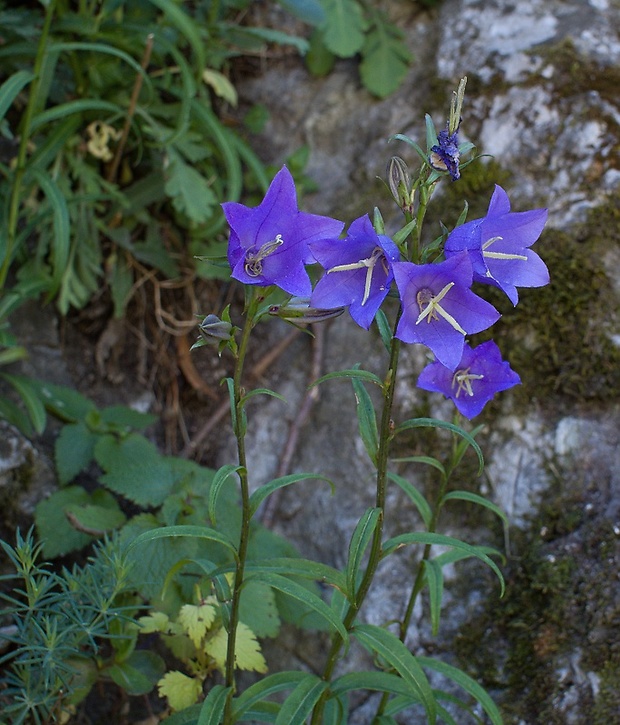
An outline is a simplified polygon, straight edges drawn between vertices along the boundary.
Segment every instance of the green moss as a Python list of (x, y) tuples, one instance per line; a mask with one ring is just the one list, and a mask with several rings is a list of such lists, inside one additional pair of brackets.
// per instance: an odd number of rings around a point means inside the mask
[(616, 721), (620, 708), (620, 689), (618, 685), (620, 682), (620, 661), (606, 663), (599, 675), (601, 679), (600, 682), (598, 695), (596, 697), (592, 712), (591, 725), (607, 725)]

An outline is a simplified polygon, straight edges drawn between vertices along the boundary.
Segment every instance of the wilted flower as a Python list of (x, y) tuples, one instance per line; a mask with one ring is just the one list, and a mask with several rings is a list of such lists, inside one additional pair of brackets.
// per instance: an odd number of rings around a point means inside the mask
[(549, 274), (546, 266), (540, 257), (528, 248), (539, 238), (547, 218), (547, 209), (539, 209), (522, 212), (510, 212), (510, 201), (504, 189), (496, 185), (487, 214), (484, 218), (471, 221), (459, 226), (448, 236), (444, 248), (446, 258), (466, 252), (470, 255), (475, 280), (497, 286), (505, 292), (515, 306), (518, 301), (517, 287), (537, 287), (546, 285), (549, 281)]
[(460, 154), (458, 144), (458, 129), (451, 134), (447, 128), (438, 133), (438, 144), (431, 147), (431, 152), (429, 160), (432, 167), (438, 170), (448, 171), (453, 181), (459, 180), (460, 176), (459, 166)]
[(422, 389), (443, 394), (452, 400), (459, 411), (469, 419), (479, 414), (485, 405), (499, 392), (521, 383), (519, 375), (512, 370), (508, 362), (503, 361), (498, 346), (492, 341), (488, 341), (473, 349), (468, 344), (464, 345), (462, 358), (454, 371), (439, 362), (430, 363), (420, 374), (417, 384)]
[(215, 314), (208, 314), (198, 326), (200, 334), (205, 341), (209, 343), (218, 344), (222, 341), (229, 341), (231, 337), (233, 326), (230, 322), (222, 320)]
[(297, 325), (315, 323), (324, 321), (340, 315), (344, 312), (345, 307), (340, 307), (332, 309), (319, 309), (310, 306), (310, 300), (306, 298), (293, 297), (289, 301), (282, 305), (274, 305), (269, 308), (269, 314), (280, 318)]
[(473, 293), (469, 288), (472, 283), (472, 267), (467, 255), (463, 253), (441, 263), (418, 265), (408, 262), (393, 264), (394, 277), (402, 300), (402, 315), (396, 330), (396, 337), (407, 343), (421, 343), (430, 348), (441, 363), (451, 370), (455, 370), (461, 360), (465, 335), (485, 330), (500, 318), (500, 314), (494, 307)]
[(345, 239), (327, 239), (310, 243), (310, 248), (314, 257), (326, 270), (326, 274), (319, 280), (309, 302), (314, 308), (326, 309), (347, 306), (352, 317), (361, 327), (368, 329), (387, 294), (393, 279), (392, 264), (400, 258), (399, 250), (389, 237), (377, 234), (368, 216), (364, 215), (352, 223)]
[(246, 284), (266, 286), (275, 285), (292, 295), (309, 296), (311, 292), (311, 284), (304, 265), (313, 261), (308, 248), (309, 242), (329, 237), (337, 237), (345, 224), (331, 218), (298, 211), (294, 181), (287, 168), (283, 167), (275, 176), (261, 204), (254, 209), (235, 202), (222, 203), (222, 207), (231, 230), (229, 240), (228, 257), (232, 272), (232, 277)]

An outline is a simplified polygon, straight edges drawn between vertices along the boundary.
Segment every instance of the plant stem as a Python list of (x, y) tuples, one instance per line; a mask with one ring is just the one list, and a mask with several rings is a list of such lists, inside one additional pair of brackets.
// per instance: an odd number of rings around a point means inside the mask
[(255, 318), (261, 297), (252, 289), (246, 312), (245, 321), (240, 340), (233, 379), (234, 433), (237, 442), (238, 462), (239, 468), (238, 473), (241, 496), (242, 518), (238, 554), (238, 562), (235, 572), (230, 613), (225, 674), (225, 684), (230, 690), (225, 709), (223, 723), (229, 725), (232, 721), (232, 698), (236, 687), (235, 676), (235, 656), (236, 634), (239, 621), (240, 600), (248, 545), (251, 516), (249, 502), (249, 491), (245, 443), (245, 418), (242, 401), (243, 391), (241, 384), (245, 359), (250, 335), (255, 323)]
[[(368, 593), (381, 558), (384, 521), (387, 475), (387, 468), (392, 429), (392, 412), (400, 347), (400, 341), (392, 336), (389, 365), (383, 388), (384, 399), (379, 434), (379, 445), (377, 455), (376, 497), (375, 504), (380, 513), (373, 537), (366, 569), (353, 603), (351, 602), (342, 623), (347, 631), (351, 629)], [(332, 643), (322, 678), (327, 682), (331, 679), (339, 658), (343, 643), (341, 635), (337, 633), (332, 636)], [(310, 725), (320, 725), (328, 695), (327, 691), (316, 704)], [(402, 313), (399, 309), (394, 330)]]
[(46, 55), (48, 39), (56, 5), (56, 0), (50, 0), (46, 9), (46, 13), (37, 49), (33, 71), (34, 75), (27, 104), (21, 121), (19, 145), (15, 171), (9, 203), (5, 256), (0, 267), (0, 294), (3, 290), (4, 286), (12, 260), (19, 217), (20, 197), (23, 179), (26, 171), (26, 159), (30, 135), (30, 131), (36, 105), (40, 102), (38, 94), (41, 78), (41, 72)]

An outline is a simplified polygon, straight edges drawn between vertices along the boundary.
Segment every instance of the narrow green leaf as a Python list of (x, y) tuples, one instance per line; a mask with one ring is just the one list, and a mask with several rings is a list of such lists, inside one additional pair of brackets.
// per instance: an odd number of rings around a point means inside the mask
[(51, 207), (53, 214), (54, 242), (52, 246), (52, 255), (53, 267), (52, 272), (53, 286), (50, 294), (56, 291), (60, 284), (63, 275), (67, 272), (71, 241), (70, 234), (70, 218), (65, 197), (57, 185), (48, 174), (36, 167), (30, 169), (30, 173), (36, 179)]
[(395, 430), (394, 435), (413, 428), (428, 427), (440, 428), (449, 430), (467, 441), (477, 455), (479, 463), (478, 475), (480, 475), (484, 467), (484, 460), (482, 452), (479, 445), (471, 435), (458, 426), (438, 419), (430, 418), (416, 418), (403, 421)]
[(418, 510), (426, 527), (429, 527), (432, 517), (432, 511), (430, 506), (421, 492), (407, 480), (403, 477), (392, 472), (388, 472), (388, 477), (401, 488), (414, 504)]
[(241, 398), (241, 403), (242, 405), (252, 398), (258, 395), (267, 395), (276, 398), (285, 403), (287, 403), (286, 398), (280, 394), (274, 391), (267, 388), (259, 388), (251, 391)]
[(23, 347), (19, 346), (14, 346), (0, 351), (0, 365), (8, 365), (14, 362), (27, 358), (28, 356), (27, 350)]
[(372, 462), (376, 466), (379, 442), (379, 437), (376, 416), (372, 399), (359, 379), (353, 378), (352, 382), (354, 389), (356, 400), (356, 409), (360, 434), (366, 450)]
[(392, 338), (392, 330), (385, 314), (382, 309), (379, 309), (375, 317), (375, 321), (377, 325), (382, 342), (388, 354), (391, 352)]
[(2, 373), (1, 377), (7, 381), (18, 393), (28, 413), (28, 415), (37, 434), (41, 434), (44, 430), (46, 425), (46, 416), (45, 407), (37, 393), (36, 389), (31, 383), (29, 378), (6, 373)]
[[(368, 690), (379, 691), (412, 698), (412, 693), (411, 688), (404, 679), (397, 675), (385, 672), (375, 671), (363, 671), (359, 672), (352, 672), (341, 676), (334, 680), (330, 689), (334, 695), (339, 695), (350, 692), (360, 690)], [(419, 702), (419, 700), (416, 696), (414, 699)]]
[(343, 573), (332, 567), (322, 563), (300, 558), (279, 557), (259, 560), (249, 559), (246, 564), (246, 570), (259, 572), (264, 571), (287, 576), (294, 576), (316, 581), (336, 588), (344, 593), (346, 589), (346, 580)]
[(116, 104), (107, 101), (96, 99), (79, 99), (61, 104), (58, 104), (40, 113), (34, 117), (31, 126), (31, 130), (34, 131), (49, 123), (66, 117), (75, 114), (93, 111), (98, 112), (106, 112), (121, 116), (125, 113), (124, 109)]
[(429, 153), (432, 146), (436, 145), (438, 141), (437, 133), (435, 127), (433, 120), (429, 114), (425, 114), (426, 137), (427, 151)]
[(392, 538), (384, 543), (383, 556), (386, 556), (398, 549), (404, 546), (413, 544), (434, 545), (452, 547), (469, 553), (469, 555), (479, 559), (489, 566), (497, 576), (500, 582), (501, 590), (501, 596), (503, 596), (505, 589), (505, 584), (503, 576), (501, 572), (495, 563), (485, 552), (486, 548), (471, 545), (454, 538), (440, 534), (428, 532), (414, 532), (400, 535)]
[(353, 532), (349, 546), (348, 558), (346, 570), (346, 577), (348, 597), (351, 602), (356, 602), (357, 596), (357, 583), (358, 573), (360, 569), (365, 552), (373, 536), (381, 516), (381, 510), (377, 508), (369, 508), (361, 517)]
[(303, 679), (297, 684), (295, 688), (283, 703), (276, 721), (276, 725), (304, 725), (307, 718), (311, 713), (321, 696), (329, 686), (327, 682), (323, 680), (316, 675), (310, 673), (306, 673)]
[(0, 121), (4, 117), (16, 98), (24, 87), (34, 78), (34, 74), (30, 71), (20, 70), (10, 76), (0, 87)]
[(274, 694), (287, 690), (292, 690), (306, 677), (306, 673), (298, 671), (285, 671), (268, 675), (249, 687), (237, 698), (233, 702), (233, 706), (232, 713), (234, 722), (240, 721), (239, 718), (244, 715), (249, 708), (253, 707), (258, 703)]
[(413, 694), (419, 699), (426, 712), (430, 725), (434, 725), (436, 721), (437, 706), (434, 694), (418, 660), (394, 634), (387, 630), (374, 625), (358, 624), (351, 631), (363, 647), (368, 650), (377, 654), (398, 672), (411, 689)]
[(346, 645), (348, 645), (349, 639), (349, 635), (342, 623), (335, 615), (328, 605), (319, 597), (303, 586), (283, 576), (262, 570), (259, 572), (249, 572), (246, 581), (256, 579), (289, 596), (302, 602), (311, 608), (324, 619), (339, 633)]
[(443, 575), (442, 568), (435, 560), (429, 559), (424, 562), (424, 571), (428, 587), (429, 595), (429, 601), (433, 636), (437, 636), (439, 629), (441, 607), (443, 592)]
[(128, 547), (128, 551), (141, 544), (161, 539), (183, 537), (203, 539), (209, 540), (222, 545), (232, 552), (236, 561), (238, 558), (237, 551), (233, 542), (229, 540), (227, 536), (209, 527), (193, 525), (176, 525), (153, 529), (144, 532), (129, 542)]
[(227, 700), (232, 688), (221, 685), (214, 685), (209, 691), (207, 696), (202, 705), (197, 723), (197, 725), (220, 725), (221, 720), (225, 709)]
[(422, 162), (428, 164), (428, 156), (422, 149), (414, 140), (407, 136), (403, 134), (395, 134), (389, 137), (388, 142), (390, 142), (394, 140), (398, 140), (408, 144), (414, 149), (420, 158)]
[(244, 471), (243, 467), (227, 464), (218, 469), (214, 476), (209, 490), (208, 507), (209, 516), (211, 523), (215, 526), (217, 517), (216, 513), (218, 497), (222, 488), (230, 476), (236, 473), (240, 474)]
[(297, 474), (291, 474), (273, 480), (261, 486), (252, 493), (249, 500), (251, 516), (255, 514), (262, 502), (275, 491), (303, 480), (319, 480), (326, 481), (330, 486), (333, 495), (335, 491), (335, 487), (332, 481), (328, 478), (322, 475), (311, 473), (299, 473)]
[(442, 661), (420, 655), (417, 659), (422, 666), (440, 673), (454, 682), (478, 701), (489, 717), (493, 725), (503, 725), (503, 721), (499, 710), (486, 691), (468, 675), (459, 669)]
[(350, 369), (328, 373), (312, 383), (310, 387), (320, 384), (328, 380), (343, 378), (356, 379), (374, 383), (382, 388), (383, 386), (383, 381), (375, 374), (369, 371), (353, 368), (355, 369)]
[(413, 219), (404, 226), (404, 227), (394, 234), (392, 238), (395, 243), (400, 246), (417, 226), (417, 219)]
[(171, 24), (177, 27), (177, 28), (189, 43), (195, 55), (198, 67), (201, 71), (206, 65), (206, 50), (197, 25), (194, 19), (187, 14), (180, 5), (174, 3), (170, 0), (149, 0), (156, 6), (166, 15)]
[(507, 527), (509, 524), (509, 520), (505, 512), (492, 502), (480, 495), (467, 491), (460, 490), (456, 491), (451, 491), (444, 496), (444, 501), (451, 500), (461, 500), (473, 503), (486, 508), (496, 514)]
[(446, 470), (442, 463), (434, 457), (420, 455), (422, 456), (410, 456), (392, 459), (391, 460), (396, 463), (422, 463), (434, 467), (441, 473), (444, 478), (446, 477)]

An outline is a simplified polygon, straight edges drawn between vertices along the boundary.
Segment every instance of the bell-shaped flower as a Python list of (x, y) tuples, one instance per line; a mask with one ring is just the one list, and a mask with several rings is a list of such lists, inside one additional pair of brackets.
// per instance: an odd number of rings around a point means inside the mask
[(499, 392), (521, 383), (519, 375), (512, 370), (508, 362), (502, 360), (501, 353), (497, 345), (492, 341), (488, 341), (473, 349), (465, 342), (462, 358), (454, 371), (439, 362), (433, 362), (423, 369), (418, 379), (417, 386), (424, 390), (441, 393), (452, 400), (459, 411), (469, 419), (479, 414), (483, 407)]
[(537, 287), (546, 285), (549, 281), (549, 272), (541, 258), (529, 248), (539, 238), (547, 218), (547, 209), (539, 209), (522, 212), (510, 212), (510, 201), (504, 189), (496, 185), (487, 214), (484, 218), (468, 222), (454, 229), (445, 242), (444, 251), (447, 258), (465, 251), (469, 254), (474, 272), (474, 280), (496, 286), (503, 290), (515, 306), (518, 301), (517, 287)]
[(326, 271), (315, 287), (310, 300), (311, 307), (322, 309), (330, 309), (344, 306), (349, 308), (349, 312), (356, 323), (365, 329), (369, 328), (378, 310), (388, 293), (393, 277), (392, 264), (400, 259), (400, 254), (397, 247), (389, 237), (377, 234), (368, 216), (366, 215), (355, 220), (351, 225), (345, 239), (332, 238), (310, 243), (310, 248), (313, 255)]
[(402, 314), (396, 330), (396, 337), (407, 343), (421, 343), (430, 348), (438, 361), (451, 370), (455, 370), (461, 360), (465, 335), (485, 330), (500, 318), (500, 314), (493, 306), (469, 290), (472, 283), (472, 267), (467, 254), (463, 253), (440, 263), (419, 265), (407, 262), (393, 264), (394, 275), (402, 303)]
[(304, 265), (313, 262), (308, 247), (309, 243), (320, 239), (337, 237), (344, 227), (344, 223), (328, 217), (305, 213), (298, 210), (294, 180), (287, 168), (283, 167), (275, 176), (259, 206), (252, 208), (236, 202), (226, 202), (221, 205), (230, 228), (228, 258), (232, 271), (232, 277), (245, 284), (266, 286), (275, 285), (292, 295), (309, 297), (311, 290), (311, 283)]

